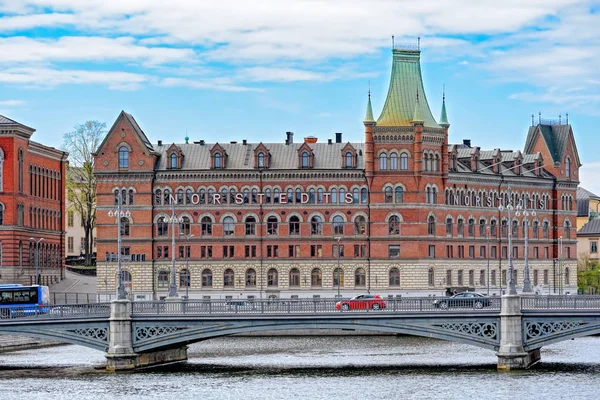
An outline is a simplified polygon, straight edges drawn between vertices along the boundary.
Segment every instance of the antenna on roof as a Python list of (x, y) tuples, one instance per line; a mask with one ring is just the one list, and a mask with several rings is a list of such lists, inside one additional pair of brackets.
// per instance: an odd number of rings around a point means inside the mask
[(418, 50), (420, 50), (420, 35), (418, 38)]
[(534, 124), (534, 115), (532, 112), (531, 117), (531, 125), (533, 128)]
[(560, 113), (559, 115), (559, 125), (561, 125), (562, 120), (562, 116)]
[(541, 123), (541, 111), (539, 111), (538, 114), (538, 119), (540, 125)]
[(569, 115), (570, 114), (566, 113), (566, 125), (570, 124), (569, 123), (568, 117)]
[(392, 37), (392, 50), (394, 50), (394, 35), (392, 35), (391, 39)]

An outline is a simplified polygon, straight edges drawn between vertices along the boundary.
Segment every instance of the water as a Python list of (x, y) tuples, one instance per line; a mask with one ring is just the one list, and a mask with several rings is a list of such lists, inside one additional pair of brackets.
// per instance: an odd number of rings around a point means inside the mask
[(487, 399), (565, 399), (596, 398), (600, 384), (600, 337), (590, 337), (559, 343), (542, 349), (542, 361), (530, 370), (502, 373), (496, 372), (496, 358), (493, 352), (466, 345), (416, 337), (372, 336), (326, 337), (277, 337), (221, 338), (190, 345), (188, 363), (171, 365), (132, 373), (111, 374), (103, 371), (104, 353), (77, 346), (65, 346), (0, 354), (0, 392), (12, 398), (43, 399), (65, 398), (78, 399), (259, 399)]

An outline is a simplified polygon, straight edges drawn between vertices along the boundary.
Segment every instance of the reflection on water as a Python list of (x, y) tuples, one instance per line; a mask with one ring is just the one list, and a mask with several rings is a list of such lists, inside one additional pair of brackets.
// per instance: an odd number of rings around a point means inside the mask
[(55, 398), (65, 394), (76, 399), (116, 398), (155, 399), (175, 398), (234, 399), (250, 397), (254, 399), (360, 399), (371, 398), (390, 399), (487, 398), (528, 398), (543, 399), (595, 398), (600, 382), (600, 338), (584, 338), (552, 345), (542, 349), (542, 362), (527, 371), (500, 373), (496, 371), (496, 355), (490, 351), (460, 344), (416, 337), (375, 336), (275, 337), (223, 338), (210, 340), (189, 346), (189, 362), (165, 366), (132, 373), (110, 374), (103, 371), (104, 353), (77, 346), (65, 346), (0, 354), (0, 390), (14, 397), (25, 396), (29, 399)]

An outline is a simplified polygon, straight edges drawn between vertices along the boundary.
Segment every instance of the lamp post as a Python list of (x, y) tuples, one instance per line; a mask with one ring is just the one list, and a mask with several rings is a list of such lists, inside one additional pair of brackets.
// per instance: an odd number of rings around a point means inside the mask
[(508, 233), (508, 260), (509, 264), (508, 269), (508, 295), (517, 295), (516, 287), (514, 279), (514, 271), (512, 255), (512, 214), (512, 209), (513, 211), (511, 188), (512, 187), (508, 186), (508, 204), (505, 208), (502, 204), (498, 208), (502, 213), (505, 209), (508, 214), (508, 221), (507, 225)]
[(124, 286), (123, 281), (122, 266), (121, 245), (121, 218), (125, 217), (129, 218), (131, 214), (128, 210), (122, 210), (122, 200), (123, 202), (122, 192), (119, 190), (117, 194), (117, 209), (108, 211), (108, 216), (117, 218), (118, 233), (117, 252), (118, 269), (117, 286), (117, 299), (120, 300), (126, 299), (126, 295)]
[(490, 247), (490, 241), (491, 231), (490, 233), (491, 228), (488, 224), (486, 227), (487, 237), (486, 249), (487, 263), (487, 296), (491, 295), (490, 294), (490, 253), (489, 255)]
[(28, 240), (35, 242), (34, 243), (36, 247), (35, 264), (35, 285), (39, 285), (39, 248), (40, 242), (44, 240), (44, 238), (41, 238), (38, 240), (32, 237)]
[(535, 218), (536, 214), (535, 210), (529, 210), (526, 204), (524, 205), (520, 203), (517, 207), (516, 206), (517, 210), (515, 214), (518, 217), (521, 213), (523, 214), (524, 230), (524, 268), (523, 293), (529, 293), (533, 292), (531, 287), (529, 267), (528, 258), (529, 251), (528, 250), (528, 233), (529, 229), (528, 224), (529, 223), (528, 219), (529, 215)]
[(171, 198), (171, 206), (172, 210), (171, 217), (167, 219), (171, 223), (172, 239), (172, 255), (171, 276), (169, 289), (168, 298), (175, 299), (179, 297), (177, 291), (176, 275), (175, 246), (175, 228), (177, 223), (181, 223), (184, 219), (178, 219), (175, 213), (175, 204), (176, 202), (174, 198)]
[(337, 299), (339, 300), (341, 297), (340, 290), (341, 280), (340, 259), (340, 245), (341, 237), (338, 236), (338, 237), (333, 238), (336, 239), (338, 244), (337, 251)]
[(561, 235), (558, 239), (559, 247), (559, 275), (558, 279), (559, 285), (559, 295), (562, 295), (563, 289), (563, 269), (562, 248), (563, 237)]
[(190, 234), (186, 235), (181, 235), (185, 237), (186, 241), (186, 246), (184, 250), (185, 251), (186, 259), (186, 301), (189, 300), (189, 291), (190, 281), (189, 260), (189, 255), (188, 251), (189, 247), (189, 239), (195, 236), (194, 234)]

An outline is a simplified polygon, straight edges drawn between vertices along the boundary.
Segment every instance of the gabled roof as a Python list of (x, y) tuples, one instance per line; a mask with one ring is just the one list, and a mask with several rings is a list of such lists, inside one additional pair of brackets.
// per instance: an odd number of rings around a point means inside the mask
[(2, 115), (0, 115), (0, 126), (13, 126), (21, 128), (23, 130), (28, 131), (29, 135), (31, 135), (36, 130), (32, 128), (6, 117)]
[[(535, 140), (538, 134), (541, 135), (548, 148), (550, 154), (554, 163), (558, 163), (562, 162), (569, 139), (572, 137), (572, 132), (571, 125), (555, 125), (537, 124), (539, 125), (530, 127), (524, 149), (525, 154), (532, 153), (535, 145)], [(574, 149), (577, 165), (580, 165), (576, 148)], [(573, 144), (575, 147), (575, 143), (573, 139)]]
[(600, 218), (596, 218), (588, 222), (577, 232), (577, 236), (591, 236), (600, 235)]
[(156, 154), (152, 145), (146, 136), (137, 123), (135, 119), (131, 114), (121, 111), (121, 112), (111, 127), (101, 143), (93, 154), (97, 155), (98, 153), (104, 146), (107, 141), (110, 134), (115, 128), (119, 121), (123, 118), (127, 120), (132, 127), (142, 145), (146, 147), (146, 148), (150, 154)]
[[(432, 114), (426, 98), (422, 77), (420, 63), (420, 50), (392, 49), (393, 59), (391, 76), (389, 88), (385, 104), (375, 126), (388, 127), (412, 126), (411, 122), (416, 114), (423, 122), (425, 127), (441, 128), (436, 121)], [(417, 92), (419, 95), (419, 102), (417, 110)]]
[(582, 187), (578, 187), (576, 192), (577, 206), (577, 217), (588, 217), (590, 213), (590, 205), (589, 207), (590, 200), (600, 200), (600, 196), (598, 196), (593, 193), (588, 191)]
[(576, 195), (578, 200), (582, 199), (583, 200), (600, 200), (600, 196), (597, 195), (587, 190), (580, 186), (577, 188)]

